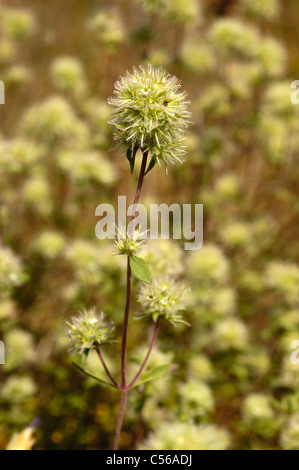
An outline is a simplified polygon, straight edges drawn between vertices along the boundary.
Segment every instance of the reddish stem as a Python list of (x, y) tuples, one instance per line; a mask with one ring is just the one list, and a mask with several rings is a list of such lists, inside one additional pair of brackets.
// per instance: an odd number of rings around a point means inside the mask
[(134, 378), (127, 387), (127, 391), (128, 390), (134, 386), (132, 385), (134, 385), (141, 374), (146, 365), (152, 351), (157, 336), (159, 325), (159, 319), (160, 321), (159, 317), (157, 321), (155, 324), (153, 335), (148, 352), (139, 370)]
[[(121, 360), (121, 387), (122, 391), (121, 400), (115, 435), (113, 450), (117, 450), (119, 445), (119, 440), (122, 428), (123, 421), (127, 397), (126, 372), (127, 341), (128, 324), (129, 320), (131, 297), (131, 292), (132, 274), (130, 266), (130, 258), (128, 255), (127, 266), (127, 276), (126, 299), (124, 318), (123, 326)], [(131, 222), (136, 217), (136, 207), (140, 198), (142, 188), (147, 164), (148, 152), (144, 152), (138, 182), (133, 204), (133, 209), (131, 217)], [(132, 227), (132, 235), (134, 232), (134, 227)]]
[(120, 405), (118, 418), (116, 428), (114, 440), (113, 450), (118, 450), (119, 445), (119, 441), (122, 428), (123, 421), (125, 409), (127, 398), (127, 391), (122, 391), (121, 396), (121, 400)]
[(115, 386), (117, 388), (120, 390), (121, 388), (119, 384), (115, 381), (111, 374), (109, 370), (102, 354), (99, 348), (97, 348), (96, 351), (100, 360), (107, 375), (111, 381)]
[(130, 259), (128, 255), (127, 264), (127, 278), (126, 297), (126, 301), (124, 317), (123, 328), (122, 341), (121, 364), (121, 385), (124, 390), (126, 387), (126, 361), (127, 343), (127, 339), (128, 325), (130, 309), (131, 293), (131, 288), (132, 274), (130, 266)]

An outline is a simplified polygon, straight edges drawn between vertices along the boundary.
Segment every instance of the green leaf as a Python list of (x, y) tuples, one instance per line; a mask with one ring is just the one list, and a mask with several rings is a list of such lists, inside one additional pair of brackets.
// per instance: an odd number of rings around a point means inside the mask
[(131, 256), (130, 259), (130, 266), (133, 273), (139, 280), (144, 282), (148, 284), (152, 284), (152, 278), (151, 273), (149, 267), (145, 261), (141, 258), (136, 256)]
[(133, 173), (135, 164), (135, 160), (136, 154), (139, 149), (139, 147), (137, 146), (133, 147), (130, 147), (128, 151), (127, 152), (127, 158), (130, 164), (131, 169), (131, 173)]
[(153, 169), (157, 162), (157, 161), (156, 157), (152, 157), (147, 169), (145, 173), (146, 176), (151, 170), (152, 169)]
[(163, 364), (155, 367), (150, 371), (143, 375), (143, 376), (140, 381), (135, 384), (134, 387), (156, 380), (162, 377), (166, 374), (169, 369), (170, 364)]
[(86, 370), (79, 365), (74, 362), (72, 362), (73, 365), (82, 372), (89, 377), (90, 377), (99, 382), (103, 384), (111, 387), (116, 389), (116, 388), (112, 383), (108, 382), (105, 381), (99, 378)]

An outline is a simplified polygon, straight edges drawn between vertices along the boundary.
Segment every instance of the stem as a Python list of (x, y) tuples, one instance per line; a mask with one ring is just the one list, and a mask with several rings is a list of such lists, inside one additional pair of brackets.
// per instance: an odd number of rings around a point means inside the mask
[(122, 428), (123, 421), (125, 409), (127, 398), (127, 392), (125, 389), (121, 394), (121, 400), (120, 405), (118, 418), (116, 428), (114, 440), (113, 450), (118, 450), (119, 445), (119, 441)]
[[(130, 266), (130, 258), (128, 255), (127, 264), (127, 276), (126, 299), (123, 325), (121, 359), (121, 384), (122, 394), (114, 441), (114, 450), (117, 450), (119, 445), (119, 440), (122, 428), (127, 396), (126, 381), (126, 367), (127, 345), (127, 337), (129, 317), (130, 310), (131, 296), (132, 273)], [(136, 206), (138, 203), (140, 197), (144, 179), (148, 156), (148, 152), (144, 152), (137, 186), (133, 204), (133, 209), (131, 217), (131, 221), (133, 221), (136, 215)], [(132, 235), (134, 232), (134, 227), (132, 227)]]
[[(133, 209), (131, 217), (131, 222), (136, 216), (136, 207), (139, 201), (143, 184), (145, 173), (147, 163), (148, 153), (149, 152), (144, 152), (143, 157), (142, 164), (140, 170), (139, 178), (135, 195), (133, 203)], [(134, 225), (132, 228), (132, 235), (134, 232)]]
[(127, 391), (128, 390), (134, 386), (132, 385), (134, 385), (141, 374), (143, 370), (146, 365), (153, 348), (157, 336), (159, 325), (159, 319), (160, 321), (159, 317), (157, 321), (155, 324), (153, 335), (148, 352), (139, 370), (134, 378), (127, 387)]
[(107, 375), (111, 381), (115, 386), (116, 388), (121, 389), (120, 385), (115, 381), (110, 372), (108, 368), (100, 350), (100, 348), (97, 348), (96, 351), (100, 360)]
[(122, 341), (121, 364), (121, 385), (124, 390), (126, 387), (126, 361), (127, 339), (128, 325), (130, 309), (131, 293), (132, 274), (130, 266), (130, 260), (128, 255), (127, 264), (127, 278), (126, 297), (126, 301), (124, 317), (123, 328)]

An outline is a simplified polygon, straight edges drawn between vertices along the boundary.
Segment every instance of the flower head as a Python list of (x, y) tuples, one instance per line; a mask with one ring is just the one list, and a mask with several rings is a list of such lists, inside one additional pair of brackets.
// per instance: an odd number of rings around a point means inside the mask
[(83, 310), (78, 317), (72, 317), (72, 323), (66, 322), (70, 328), (68, 334), (71, 344), (70, 352), (82, 354), (85, 350), (95, 349), (98, 346), (105, 344), (110, 344), (114, 341), (112, 334), (114, 327), (105, 320), (105, 316), (102, 311), (98, 316), (94, 308), (89, 310)]
[(189, 119), (191, 115), (189, 111), (189, 104), (186, 100), (187, 93), (179, 91), (181, 85), (179, 79), (170, 75), (162, 68), (155, 69), (149, 64), (147, 68), (142, 67), (134, 68), (133, 73), (128, 72), (116, 82), (114, 94), (107, 102), (113, 107), (113, 118), (110, 123), (115, 127), (115, 138), (129, 159), (134, 157), (138, 149), (149, 152), (153, 163), (162, 161), (166, 164), (179, 160), (185, 152), (183, 142), (186, 129), (190, 124)]
[(160, 317), (163, 317), (175, 325), (180, 323), (190, 326), (182, 318), (181, 312), (185, 310), (186, 306), (186, 302), (185, 297), (186, 293), (186, 289), (182, 284), (167, 280), (163, 280), (159, 282), (155, 282), (151, 285), (147, 285), (143, 286), (138, 298), (139, 303), (143, 306), (143, 312), (139, 314), (139, 317), (147, 319), (152, 318), (156, 323)]
[(201, 450), (224, 450), (228, 448), (230, 443), (230, 436), (226, 430), (218, 426), (207, 424), (203, 424), (197, 425), (191, 421), (182, 422), (180, 421), (176, 421), (172, 422), (162, 422), (158, 429), (151, 433), (143, 446), (146, 449), (177, 450), (192, 450), (196, 449)]
[(121, 254), (132, 256), (134, 255), (141, 249), (145, 242), (144, 237), (145, 239), (145, 232), (141, 232), (137, 228), (132, 235), (126, 229), (122, 228), (116, 228), (116, 235), (115, 244), (119, 255), (123, 255)]

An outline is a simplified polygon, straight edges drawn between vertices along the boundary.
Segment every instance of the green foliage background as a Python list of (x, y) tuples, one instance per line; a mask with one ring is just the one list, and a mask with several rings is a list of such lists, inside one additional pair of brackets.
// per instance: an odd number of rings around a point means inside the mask
[[(67, 351), (66, 322), (82, 308), (95, 306), (121, 325), (125, 290), (125, 268), (122, 258), (113, 256), (113, 244), (98, 241), (94, 235), (96, 206), (104, 201), (117, 205), (117, 195), (133, 196), (137, 171), (131, 178), (127, 161), (113, 148), (107, 97), (111, 95), (115, 80), (134, 65), (145, 64), (162, 65), (181, 78), (190, 98), (194, 123), (188, 135), (188, 150), (184, 164), (171, 167), (168, 176), (157, 166), (146, 178), (142, 203), (204, 203), (204, 246), (199, 252), (185, 252), (180, 242), (162, 240), (148, 245), (144, 254), (155, 276), (176, 276), (192, 288), (186, 319), (193, 326), (172, 328), (163, 324), (150, 366), (171, 362), (170, 372), (164, 378), (131, 393), (121, 448), (185, 449), (203, 448), (262, 449), (299, 449), (299, 365), (291, 364), (291, 341), (299, 339), (299, 276), (298, 205), (299, 108), (291, 103), (291, 81), (298, 79), (298, 3), (294, 0), (175, 1), (13, 0), (0, 2), (0, 78), (6, 84), (6, 105), (0, 107), (0, 331), (6, 346), (6, 365), (0, 367), (0, 448), (5, 448), (13, 432), (23, 429), (36, 417), (41, 417), (36, 449), (110, 449), (119, 403), (118, 393), (102, 387), (73, 368)], [(148, 326), (131, 320), (129, 341), (132, 372), (144, 356), (149, 333)], [(120, 342), (104, 352), (115, 374), (119, 374)], [(102, 372), (96, 357), (90, 356), (87, 367), (99, 376)]]

